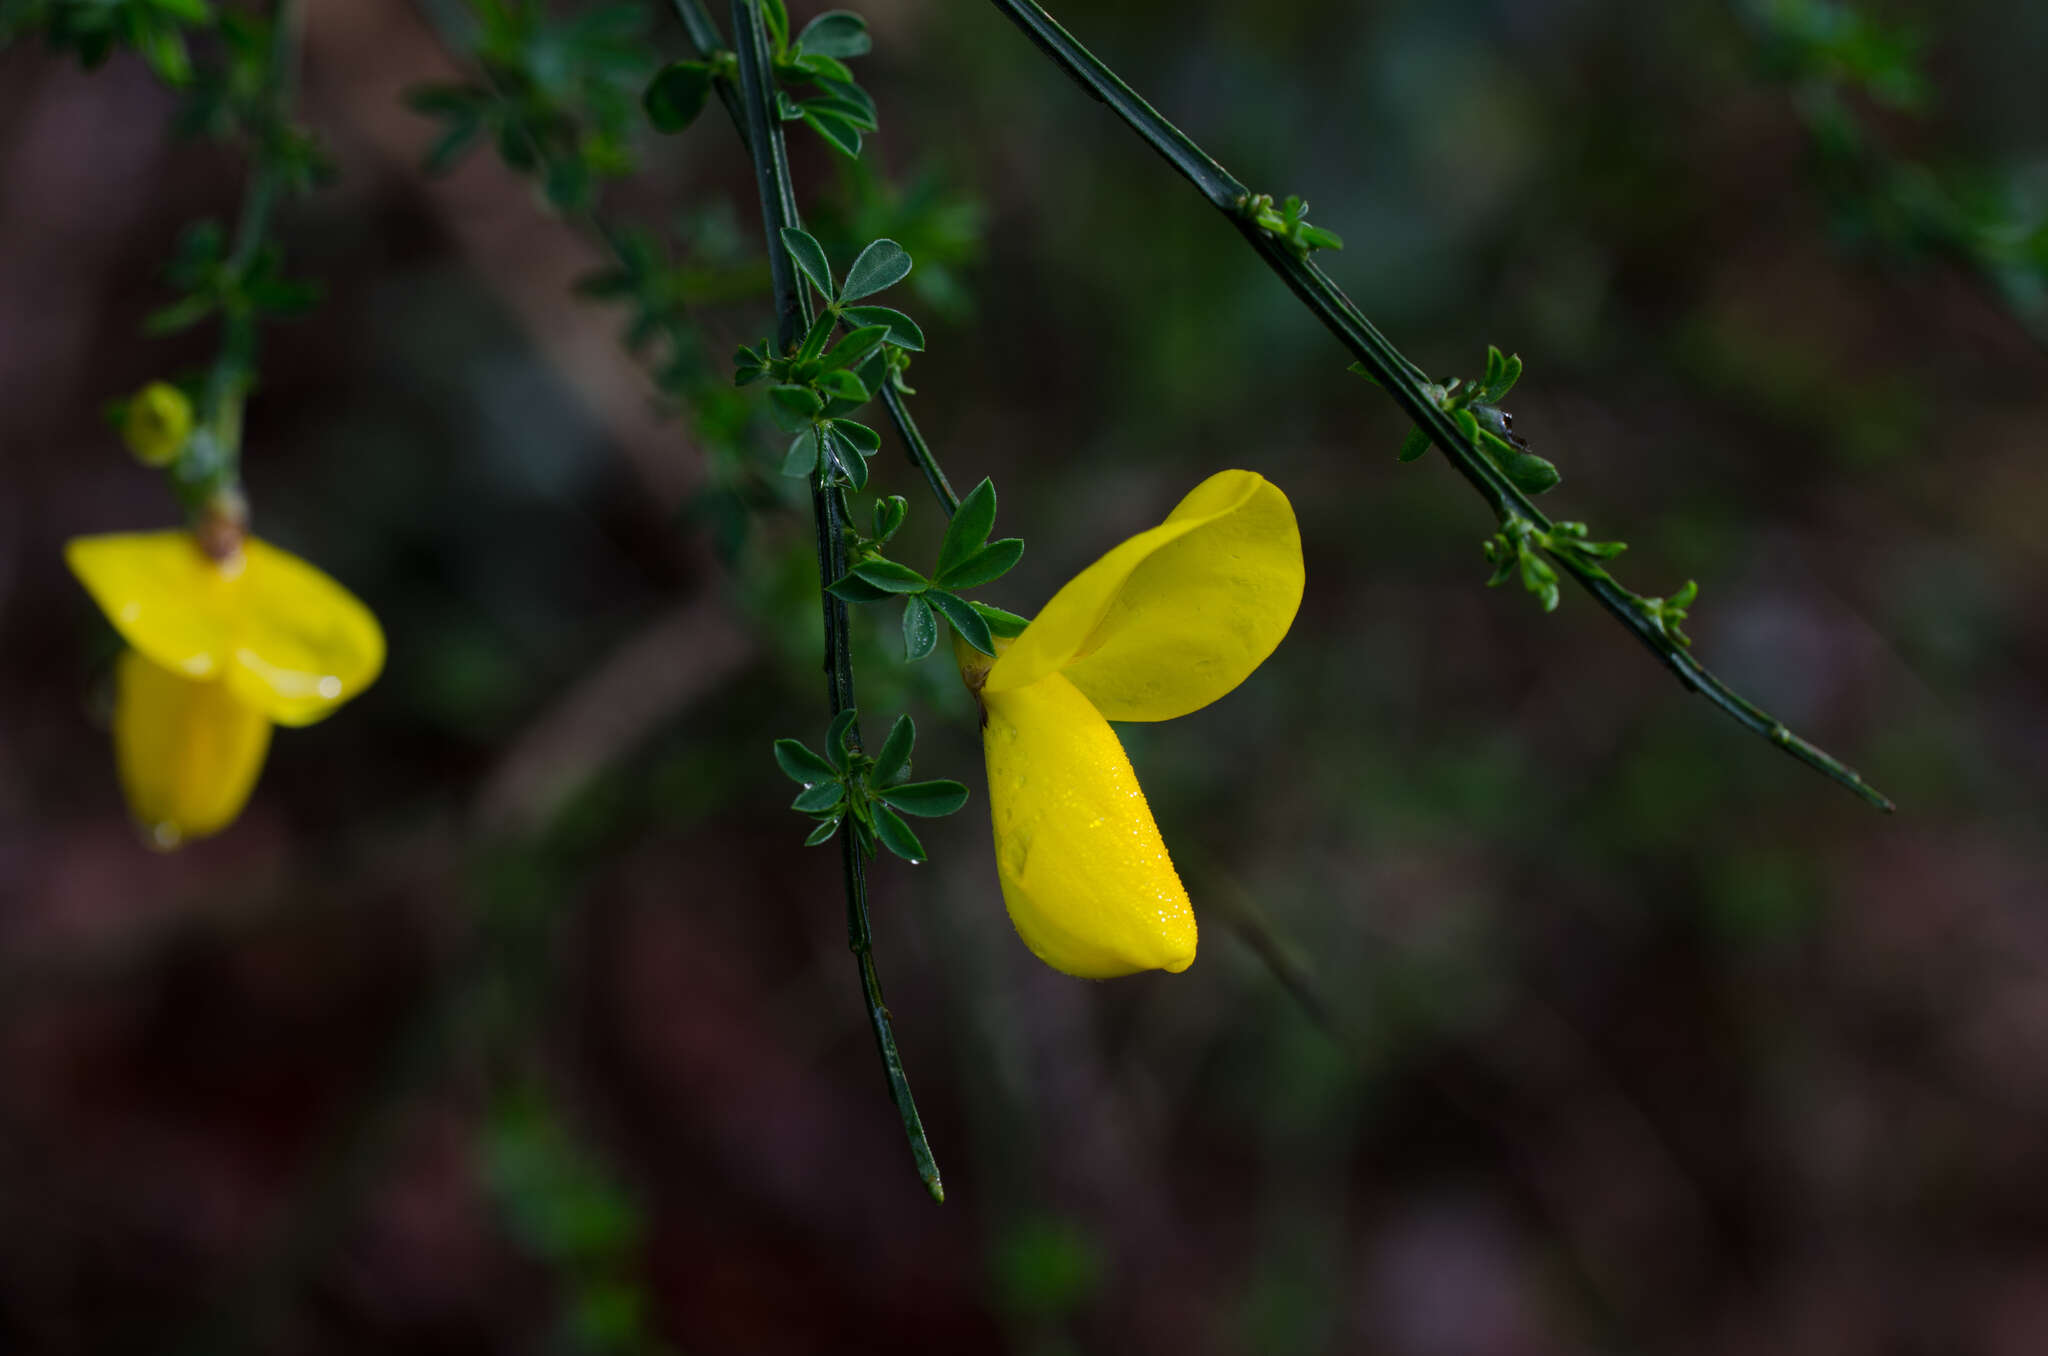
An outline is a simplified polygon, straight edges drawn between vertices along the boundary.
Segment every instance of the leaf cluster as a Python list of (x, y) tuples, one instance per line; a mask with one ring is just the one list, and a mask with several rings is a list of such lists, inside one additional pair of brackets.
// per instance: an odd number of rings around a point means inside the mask
[(1343, 240), (1334, 232), (1307, 223), (1308, 202), (1296, 195), (1288, 195), (1277, 208), (1270, 194), (1257, 194), (1246, 197), (1240, 205), (1240, 212), (1253, 224), (1273, 237), (1299, 261), (1306, 262), (1312, 252), (1321, 249), (1343, 250)]
[(232, 253), (225, 231), (217, 221), (201, 220), (185, 228), (164, 273), (168, 283), (182, 294), (178, 300), (151, 313), (143, 322), (146, 333), (166, 336), (189, 328), (214, 315), (285, 318), (303, 313), (319, 303), (323, 290), (317, 281), (290, 278), (284, 275), (281, 248), (266, 242), (238, 260)]
[(428, 85), (407, 91), (408, 106), (442, 124), (425, 164), (433, 172), (447, 171), (481, 141), (489, 138), (508, 167), (538, 179), (545, 197), (561, 212), (591, 207), (601, 182), (625, 175), (635, 167), (630, 141), (637, 119), (636, 107), (651, 59), (646, 38), (647, 12), (639, 3), (612, 3), (558, 17), (540, 0), (470, 0), (478, 25), (474, 55), (485, 74), (483, 81)]
[[(826, 11), (792, 36), (789, 14), (783, 0), (763, 0), (762, 11), (770, 42), (776, 115), (783, 121), (803, 121), (835, 150), (857, 159), (864, 134), (878, 127), (875, 101), (858, 83), (845, 61), (867, 54), (872, 45), (865, 19), (848, 11)], [(686, 129), (697, 118), (716, 82), (736, 79), (737, 62), (732, 51), (707, 52), (703, 59), (672, 62), (662, 68), (645, 87), (642, 100), (649, 122), (660, 132), (672, 134)], [(812, 93), (800, 99), (787, 92), (790, 85), (810, 85)]]
[[(1532, 452), (1527, 441), (1514, 432), (1512, 416), (1499, 404), (1520, 378), (1524, 367), (1519, 356), (1503, 355), (1497, 347), (1489, 345), (1485, 374), (1479, 378), (1421, 383), (1426, 396), (1450, 417), (1469, 444), (1481, 452), (1519, 492), (1532, 496), (1546, 492), (1560, 483), (1561, 476), (1554, 464)], [(1402, 463), (1417, 460), (1429, 450), (1432, 441), (1422, 429), (1415, 428), (1407, 435), (1397, 455)], [(1349, 370), (1369, 380), (1375, 380), (1361, 363), (1353, 363)]]
[(120, 49), (137, 53), (164, 83), (180, 88), (191, 83), (195, 75), (187, 34), (212, 27), (216, 16), (206, 0), (0, 0), (0, 48), (27, 35), (39, 35), (52, 50), (71, 55), (88, 69), (99, 67)]
[(943, 616), (964, 641), (982, 654), (994, 656), (994, 638), (1019, 634), (1028, 623), (1024, 617), (961, 597), (957, 591), (982, 586), (1006, 574), (1022, 557), (1025, 542), (1015, 537), (989, 541), (998, 503), (992, 481), (985, 477), (960, 503), (943, 538), (934, 572), (930, 577), (883, 554), (883, 547), (900, 527), (908, 508), (898, 495), (879, 501), (875, 511), (875, 536), (851, 541), (849, 573), (829, 585), (829, 592), (851, 603), (871, 603), (901, 598), (904, 604), (902, 627), (907, 660), (915, 661), (930, 655), (937, 642), (936, 616)]
[(870, 426), (846, 417), (870, 401), (886, 381), (907, 392), (903, 377), (910, 352), (923, 350), (924, 333), (908, 315), (887, 306), (851, 304), (899, 283), (912, 269), (911, 257), (893, 239), (872, 240), (853, 261), (843, 282), (836, 282), (822, 246), (801, 228), (784, 228), (781, 240), (802, 277), (815, 289), (823, 305), (793, 353), (777, 355), (772, 339), (763, 339), (758, 347), (740, 346), (735, 355), (735, 384), (743, 386), (768, 379), (769, 411), (780, 427), (794, 434), (781, 470), (793, 479), (821, 475), (831, 483), (863, 489), (868, 481), (867, 459), (880, 448), (880, 434)]
[(825, 843), (849, 820), (860, 852), (872, 858), (878, 843), (913, 864), (928, 859), (924, 847), (901, 816), (938, 817), (954, 813), (967, 803), (968, 788), (954, 780), (909, 781), (916, 727), (908, 715), (899, 716), (879, 751), (871, 758), (853, 747), (851, 737), (858, 713), (850, 707), (837, 715), (826, 732), (826, 756), (820, 756), (800, 741), (786, 738), (774, 742), (774, 757), (784, 773), (803, 787), (790, 808), (813, 817), (816, 825), (805, 840), (807, 847)]

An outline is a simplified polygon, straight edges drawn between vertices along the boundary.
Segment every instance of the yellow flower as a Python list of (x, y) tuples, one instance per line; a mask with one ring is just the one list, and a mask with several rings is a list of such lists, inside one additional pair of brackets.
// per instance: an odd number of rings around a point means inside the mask
[(1304, 578), (1298, 528), (1286, 495), (1255, 473), (1233, 469), (1197, 485), (1163, 523), (1122, 543), (1063, 587), (1015, 641), (999, 642), (995, 661), (955, 643), (964, 678), (980, 699), (999, 877), (1009, 915), (1025, 944), (1051, 967), (1082, 978), (1107, 978), (1148, 969), (1185, 970), (1195, 958), (1197, 927), (1185, 892), (1128, 759), (1108, 721), (1163, 721), (1201, 708), (1233, 690), (1279, 645), (1299, 606)]
[(240, 812), (261, 768), (273, 723), (299, 727), (320, 720), (375, 679), (384, 661), (384, 635), (370, 611), (338, 583), (299, 557), (249, 537), (225, 559), (215, 560), (186, 530), (76, 537), (65, 546), (67, 563), (132, 649), (122, 656), (117, 672), (114, 730), (118, 771), (132, 812), (156, 845), (166, 848), (222, 830)]

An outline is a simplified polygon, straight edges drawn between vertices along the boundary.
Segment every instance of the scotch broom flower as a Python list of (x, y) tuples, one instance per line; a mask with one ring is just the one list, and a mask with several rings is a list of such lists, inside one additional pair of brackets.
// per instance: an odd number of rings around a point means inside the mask
[(260, 771), (273, 725), (302, 726), (320, 720), (375, 679), (384, 661), (384, 638), (374, 615), (341, 585), (302, 559), (253, 537), (239, 539), (220, 559), (208, 553), (190, 531), (168, 531), (76, 537), (65, 546), (67, 563), (129, 646), (117, 667), (114, 730), (117, 768), (130, 809), (154, 845), (165, 848), (217, 832), (238, 816)]
[(1019, 936), (1046, 964), (1080, 978), (1106, 978), (1152, 969), (1181, 972), (1194, 961), (1198, 929), (1186, 894), (1126, 754), (1108, 721), (1161, 721), (1192, 712), (1232, 691), (1279, 645), (1296, 613), (1305, 583), (1299, 535), (1291, 505), (1279, 489), (1251, 471), (1231, 470), (1204, 480), (1159, 525), (1119, 545), (1063, 587), (1018, 637), (998, 643), (996, 660), (955, 644), (963, 676), (980, 701), (999, 879), (1008, 911)]

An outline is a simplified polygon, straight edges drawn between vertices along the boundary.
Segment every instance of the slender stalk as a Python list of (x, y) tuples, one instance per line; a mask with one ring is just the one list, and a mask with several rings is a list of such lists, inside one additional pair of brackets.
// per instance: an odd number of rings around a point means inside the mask
[[(780, 127), (771, 116), (768, 38), (757, 0), (732, 0), (732, 14), (748, 145), (762, 202), (765, 233), (775, 291), (778, 348), (793, 348), (807, 324), (807, 304), (781, 232), (800, 223)], [(944, 1201), (943, 1185), (904, 1071), (873, 958), (864, 861), (852, 824), (841, 829), (849, 946), (856, 959), (877, 1050), (919, 1174), (934, 1199)], [(823, 587), (846, 573), (845, 508), (840, 490), (829, 482), (827, 464), (813, 473), (812, 491), (824, 624), (824, 664), (833, 718), (855, 705), (847, 605)], [(858, 747), (857, 723), (851, 738)]]
[(908, 459), (921, 474), (949, 519), (957, 510), (960, 501), (908, 409), (900, 392), (885, 382), (882, 391), (882, 399), (889, 417), (905, 447)]
[[(223, 271), (230, 276), (245, 277), (254, 265), (268, 235), (281, 187), (278, 170), (269, 151), (268, 140), (275, 126), (284, 123), (296, 93), (299, 43), (303, 21), (302, 0), (275, 0), (262, 96), (262, 120), (272, 125), (252, 127), (251, 171)], [(244, 299), (234, 299), (222, 309), (222, 344), (205, 382), (203, 414), (214, 433), (222, 462), (212, 478), (218, 490), (238, 488), (244, 402), (255, 370), (258, 327), (254, 306)]]
[[(1033, 0), (992, 0), (1054, 63), (1128, 125), (1219, 210), (1318, 319), (1334, 334), (1504, 521), (1518, 520), (1547, 533), (1553, 525), (1483, 454), (1470, 445), (1427, 389), (1427, 375), (1398, 351), (1318, 265), (1297, 256), (1248, 217), (1249, 190), (1067, 32)], [(1574, 579), (1667, 665), (1687, 688), (1703, 696), (1734, 720), (1884, 811), (1893, 804), (1851, 768), (1799, 736), (1714, 676), (1665, 628), (1644, 602), (1602, 570), (1565, 554), (1546, 552), (1555, 566)]]
[[(882, 393), (884, 408), (913, 466), (918, 470), (949, 519), (960, 503), (936, 457), (914, 420), (900, 392), (885, 384)], [(724, 48), (719, 30), (700, 0), (672, 0), (673, 7), (699, 57), (709, 62)], [(755, 142), (751, 121), (743, 109), (744, 99), (732, 80), (714, 69), (713, 84), (731, 116), (735, 130), (749, 150)], [(771, 257), (781, 253), (778, 239), (771, 239)], [(792, 222), (798, 217), (791, 202), (789, 212)], [(783, 182), (788, 183), (785, 162)], [(785, 257), (780, 266), (789, 267)]]

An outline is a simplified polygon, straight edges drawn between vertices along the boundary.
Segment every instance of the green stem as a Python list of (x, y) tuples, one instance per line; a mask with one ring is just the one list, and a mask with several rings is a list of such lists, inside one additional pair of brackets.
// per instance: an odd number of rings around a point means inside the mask
[[(1085, 48), (1032, 0), (992, 0), (993, 4), (1089, 94), (1105, 104), (1221, 212), (1312, 313), (1339, 339), (1504, 521), (1517, 519), (1547, 533), (1552, 523), (1466, 438), (1426, 389), (1427, 375), (1398, 351), (1319, 266), (1295, 254), (1248, 218), (1249, 190)], [(1554, 564), (1587, 591), (1669, 667), (1683, 683), (1742, 725), (1881, 809), (1892, 810), (1892, 803), (1848, 766), (1800, 737), (1710, 673), (1657, 622), (1644, 600), (1623, 587), (1604, 570), (1563, 554), (1547, 552)]]
[(209, 481), (209, 493), (238, 488), (244, 402), (256, 367), (258, 325), (254, 308), (240, 293), (239, 286), (255, 264), (268, 235), (281, 187), (269, 144), (276, 128), (285, 122), (296, 92), (299, 42), (303, 20), (302, 0), (275, 0), (259, 122), (252, 130), (251, 175), (237, 219), (235, 234), (222, 270), (237, 280), (237, 287), (222, 311), (222, 344), (205, 382), (203, 416), (213, 431), (221, 460)]
[(882, 392), (884, 406), (905, 447), (907, 457), (923, 477), (949, 519), (957, 512), (960, 501), (910, 413), (900, 392), (885, 381)]
[[(785, 352), (794, 346), (806, 325), (807, 305), (781, 231), (800, 224), (780, 126), (772, 118), (770, 99), (770, 58), (766, 31), (757, 0), (731, 0), (748, 147), (761, 197), (778, 321), (777, 344)], [(944, 1201), (943, 1185), (904, 1071), (873, 959), (864, 859), (852, 824), (841, 829), (849, 946), (856, 959), (871, 1027), (893, 1101), (899, 1113), (916, 1169), (935, 1200)], [(840, 490), (828, 481), (829, 467), (823, 464), (813, 475), (812, 492), (824, 625), (824, 663), (833, 718), (855, 705), (847, 604), (823, 588), (846, 571), (845, 509)], [(856, 723), (852, 737), (857, 748), (859, 739)]]
[[(960, 502), (900, 393), (885, 384), (882, 395), (885, 411), (913, 466), (920, 472), (938, 503), (950, 519)], [(724, 46), (715, 22), (699, 0), (672, 0), (673, 6), (698, 57), (710, 61)], [(742, 93), (725, 75), (714, 75), (713, 84), (730, 115), (735, 130), (751, 154), (755, 136)], [(771, 238), (771, 267), (790, 267), (785, 253), (779, 249), (779, 237)], [(792, 202), (788, 211), (793, 222), (797, 215)], [(785, 161), (783, 182), (787, 182)]]

